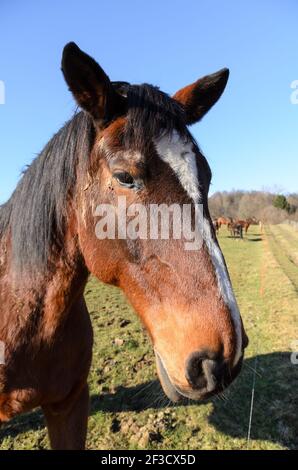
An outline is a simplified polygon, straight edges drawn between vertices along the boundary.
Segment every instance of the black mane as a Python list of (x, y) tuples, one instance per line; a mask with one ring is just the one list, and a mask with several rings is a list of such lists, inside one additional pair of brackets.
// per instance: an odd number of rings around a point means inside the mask
[[(92, 121), (88, 114), (83, 111), (76, 114), (48, 143), (44, 149), (24, 173), (13, 194), (7, 203), (0, 207), (0, 239), (9, 231), (11, 235), (13, 266), (19, 272), (26, 272), (38, 269), (41, 273), (48, 268), (49, 257), (53, 253), (59, 253), (63, 245), (67, 206), (67, 201), (70, 196), (75, 185), (78, 164), (85, 164), (83, 168), (87, 169), (88, 159), (94, 138), (94, 129)], [(127, 146), (135, 146), (141, 149), (145, 149), (148, 142), (162, 134), (170, 133), (176, 130), (182, 135), (189, 136), (185, 123), (183, 111), (179, 104), (157, 88), (150, 85), (131, 85), (122, 83), (124, 90), (120, 90), (127, 98), (127, 115), (124, 138)]]
[(125, 128), (125, 142), (128, 148), (134, 146), (140, 150), (144, 150), (150, 141), (159, 137), (163, 134), (170, 134), (175, 130), (182, 136), (190, 138), (185, 122), (184, 111), (180, 104), (161, 91), (157, 88), (147, 84), (129, 86), (127, 90), (128, 111)]
[(0, 207), (0, 239), (9, 230), (11, 235), (13, 266), (20, 272), (33, 268), (43, 271), (47, 268), (50, 254), (59, 251), (63, 242), (67, 206), (66, 201), (70, 196), (76, 180), (77, 165), (79, 160), (88, 159), (92, 143), (93, 127), (91, 118), (84, 112), (78, 113), (57, 132), (39, 155), (26, 170), (8, 202)]

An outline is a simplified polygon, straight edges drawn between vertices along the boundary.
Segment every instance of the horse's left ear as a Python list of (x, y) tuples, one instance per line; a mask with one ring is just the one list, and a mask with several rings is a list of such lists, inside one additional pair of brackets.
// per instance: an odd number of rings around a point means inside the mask
[(226, 86), (229, 75), (229, 69), (225, 68), (213, 74), (208, 75), (198, 80), (194, 83), (178, 91), (173, 97), (177, 101), (184, 107), (187, 119), (187, 124), (190, 125), (195, 123), (201, 119), (211, 108), (215, 104), (222, 94)]

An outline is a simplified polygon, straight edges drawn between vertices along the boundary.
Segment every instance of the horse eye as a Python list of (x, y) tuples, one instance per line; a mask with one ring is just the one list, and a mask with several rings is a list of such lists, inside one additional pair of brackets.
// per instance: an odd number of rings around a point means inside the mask
[(131, 175), (127, 172), (115, 172), (113, 175), (113, 176), (121, 185), (129, 187), (133, 187), (135, 183), (133, 176)]

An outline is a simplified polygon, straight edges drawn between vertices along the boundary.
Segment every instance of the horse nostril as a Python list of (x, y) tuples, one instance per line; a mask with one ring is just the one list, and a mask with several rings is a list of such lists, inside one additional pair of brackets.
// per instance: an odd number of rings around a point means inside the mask
[(200, 354), (201, 353), (192, 353), (187, 362), (186, 371), (186, 377), (189, 383), (192, 387), (197, 389), (204, 388), (206, 387), (207, 383), (204, 373), (203, 368), (203, 363), (202, 365), (203, 360)]
[(209, 359), (205, 359), (202, 364), (203, 364), (203, 368), (205, 375), (207, 379), (207, 391), (211, 392), (212, 391), (216, 389), (220, 380), (220, 375), (219, 377), (218, 371), (219, 367), (217, 362), (213, 360)]
[(195, 389), (205, 389), (209, 392), (214, 391), (217, 387), (223, 380), (224, 369), (222, 366), (222, 361), (211, 359), (210, 358), (211, 355), (206, 354), (206, 351), (202, 352), (198, 351), (199, 352), (192, 353), (189, 357), (186, 364), (186, 377), (190, 385)]

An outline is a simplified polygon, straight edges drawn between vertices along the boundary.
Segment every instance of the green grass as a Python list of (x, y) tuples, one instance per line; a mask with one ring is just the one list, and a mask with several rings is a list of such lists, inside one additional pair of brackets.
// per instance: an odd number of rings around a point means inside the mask
[(291, 227), (284, 224), (280, 225), (272, 226), (267, 228), (267, 232), (272, 251), (277, 260), (287, 276), (290, 280), (298, 295), (298, 232), (294, 232), (294, 231)]
[[(291, 342), (298, 339), (298, 268), (294, 261), (297, 248), (297, 233), (290, 227), (266, 227), (266, 234), (261, 236), (257, 227), (251, 226), (249, 235), (243, 240), (229, 239), (227, 230), (222, 227), (219, 239), (228, 264), (235, 291), (250, 342), (241, 374), (221, 398), (215, 398), (204, 403), (172, 406), (163, 395), (157, 381), (153, 353), (148, 339), (135, 315), (119, 290), (100, 284), (94, 279), (90, 279), (85, 293), (95, 332), (93, 364), (89, 379), (91, 392), (91, 410), (89, 422), (87, 447), (99, 449), (132, 449), (136, 448), (173, 449), (281, 449), (298, 447), (298, 424), (296, 419), (298, 394), (298, 366), (290, 362)], [(35, 449), (48, 447), (48, 441), (41, 414), (38, 410), (17, 418), (0, 429), (0, 449)], [(247, 443), (253, 377), (256, 368), (255, 398), (252, 417), (251, 438)]]

